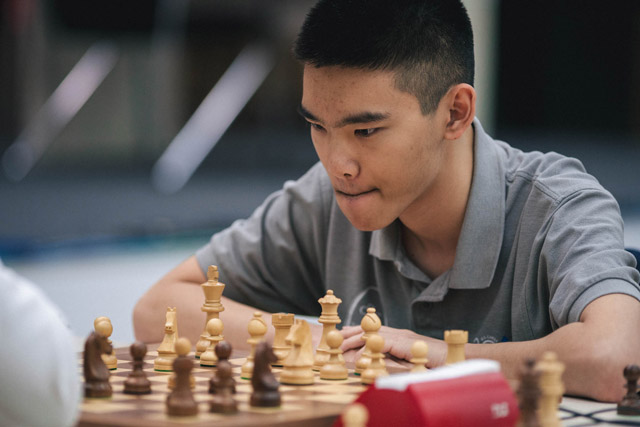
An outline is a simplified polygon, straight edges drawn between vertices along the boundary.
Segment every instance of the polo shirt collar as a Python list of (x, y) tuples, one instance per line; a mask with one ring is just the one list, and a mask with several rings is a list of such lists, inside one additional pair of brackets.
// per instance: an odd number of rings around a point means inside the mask
[[(504, 232), (505, 186), (504, 171), (496, 145), (483, 129), (477, 117), (473, 122), (474, 130), (474, 166), (471, 189), (460, 236), (453, 268), (435, 280), (439, 282), (443, 279), (449, 289), (480, 289), (488, 287), (492, 281), (499, 256)], [(431, 283), (431, 279), (414, 265), (406, 255), (402, 244), (399, 220), (384, 228), (373, 231), (369, 249), (369, 254), (381, 260), (393, 262), (400, 273), (409, 279)], [(442, 299), (447, 292), (439, 286), (428, 286), (421, 295), (429, 300)]]

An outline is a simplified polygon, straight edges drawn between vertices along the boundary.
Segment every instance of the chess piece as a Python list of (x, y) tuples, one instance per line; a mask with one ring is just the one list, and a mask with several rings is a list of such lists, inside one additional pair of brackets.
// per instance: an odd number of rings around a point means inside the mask
[(165, 335), (162, 342), (157, 350), (158, 355), (154, 361), (154, 370), (158, 371), (171, 372), (172, 370), (173, 362), (176, 357), (175, 344), (178, 338), (177, 315), (176, 307), (172, 308), (168, 307), (166, 314), (166, 320), (164, 330)]
[(538, 401), (541, 395), (539, 384), (540, 371), (535, 369), (535, 360), (532, 358), (527, 358), (524, 364), (520, 371), (520, 381), (517, 392), (520, 413), (517, 427), (540, 427), (537, 415)]
[(412, 357), (410, 361), (413, 365), (411, 372), (421, 372), (427, 370), (426, 365), (428, 361), (427, 357), (428, 351), (428, 346), (426, 342), (420, 340), (416, 340), (412, 345), (410, 350)]
[(217, 358), (215, 351), (216, 344), (223, 340), (222, 332), (223, 330), (223, 324), (221, 320), (217, 318), (213, 318), (208, 322), (206, 330), (209, 334), (206, 339), (209, 343), (208, 348), (200, 356), (200, 366), (205, 367), (211, 367), (216, 366)]
[(385, 356), (381, 351), (384, 346), (384, 339), (379, 335), (371, 335), (367, 340), (366, 347), (369, 352), (371, 360), (368, 367), (361, 373), (361, 380), (363, 384), (372, 384), (377, 377), (388, 375), (388, 374), (384, 360)]
[(309, 385), (314, 383), (314, 374), (312, 368), (314, 356), (313, 353), (312, 340), (310, 328), (307, 322), (301, 319), (297, 319), (286, 338), (287, 343), (291, 344), (291, 350), (288, 355), (283, 364), (283, 369), (280, 375), (280, 381), (282, 384), (305, 385)]
[(205, 352), (209, 346), (210, 342), (207, 338), (208, 338), (210, 334), (207, 330), (207, 326), (210, 320), (215, 318), (219, 318), (219, 313), (225, 310), (221, 302), (221, 296), (225, 287), (225, 284), (218, 282), (219, 274), (217, 266), (211, 265), (208, 267), (207, 278), (207, 282), (203, 283), (201, 287), (205, 296), (205, 301), (200, 310), (206, 313), (206, 318), (203, 332), (196, 344), (196, 352), (195, 357), (200, 358), (203, 352)]
[(140, 341), (135, 341), (130, 347), (130, 351), (133, 361), (133, 370), (124, 382), (124, 388), (123, 392), (127, 394), (147, 394), (151, 393), (151, 384), (143, 369), (144, 362), (144, 358), (147, 352), (146, 344)]
[[(105, 316), (100, 316), (94, 319), (94, 330), (95, 328), (99, 322), (104, 321), (111, 323), (111, 321), (109, 317)], [(112, 345), (112, 344), (110, 341), (109, 343)]]
[[(215, 349), (215, 353), (218, 360), (217, 364), (218, 368), (221, 364), (227, 364), (231, 366), (228, 360), (231, 354), (232, 350), (231, 344), (226, 341), (221, 341), (216, 345)], [(212, 376), (210, 380), (209, 393), (213, 394), (217, 393), (217, 389), (222, 387), (218, 385), (220, 380), (218, 374), (217, 369)], [(236, 393), (235, 383), (235, 379), (231, 376), (228, 381), (229, 381), (232, 393)]]
[(232, 375), (232, 365), (226, 360), (221, 360), (218, 362), (216, 374), (218, 379), (217, 384), (218, 387), (210, 403), (210, 412), (216, 413), (231, 414), (238, 412), (237, 404), (232, 394), (233, 393), (232, 388), (235, 384)]
[[(167, 383), (167, 388), (170, 390), (174, 390), (176, 386), (176, 376), (175, 372), (171, 372), (173, 373), (169, 376)], [(189, 376), (190, 386), (190, 387), (193, 391), (195, 388), (195, 379), (194, 377), (191, 373)], [(189, 350), (185, 355), (186, 357), (189, 353)], [(178, 341), (180, 340), (179, 338)]]
[(446, 330), (444, 333), (444, 340), (447, 344), (448, 348), (446, 360), (445, 364), (447, 365), (464, 361), (465, 357), (464, 347), (468, 340), (468, 331), (458, 330)]
[(375, 308), (369, 307), (366, 314), (361, 321), (361, 327), (364, 332), (362, 339), (365, 343), (365, 349), (360, 357), (355, 364), (355, 374), (360, 375), (368, 366), (371, 360), (370, 356), (366, 348), (366, 340), (372, 335), (377, 334), (381, 326), (381, 321), (376, 312)]
[[(167, 384), (167, 388), (170, 390), (174, 390), (176, 385), (176, 377), (175, 372), (172, 372), (168, 379)], [(195, 388), (195, 379), (193, 375), (191, 373), (190, 378), (190, 387), (193, 391)]]
[(321, 315), (317, 321), (323, 325), (323, 331), (321, 339), (318, 345), (314, 359), (313, 370), (318, 371), (329, 359), (329, 347), (327, 343), (327, 334), (336, 329), (336, 325), (340, 323), (341, 321), (337, 313), (338, 307), (342, 300), (334, 295), (333, 290), (327, 290), (326, 295), (317, 301), (321, 304), (322, 310)]
[(189, 339), (182, 337), (175, 344), (175, 350), (178, 356), (174, 359), (172, 368), (176, 376), (176, 382), (175, 387), (167, 397), (166, 403), (167, 413), (173, 416), (189, 416), (198, 414), (198, 407), (190, 387), (190, 377), (193, 366), (193, 361), (186, 356), (190, 352), (191, 346)]
[(281, 405), (281, 398), (279, 390), (279, 383), (271, 371), (270, 364), (277, 361), (277, 357), (268, 343), (263, 341), (257, 345), (255, 354), (254, 365), (251, 381), (253, 389), (250, 398), (250, 405), (256, 407), (277, 407)]
[(103, 361), (101, 356), (112, 352), (113, 348), (108, 342), (106, 337), (96, 332), (92, 332), (85, 342), (83, 358), (84, 359), (83, 368), (85, 381), (84, 386), (84, 391), (85, 397), (92, 398), (112, 396), (112, 388), (109, 382), (110, 373)]
[(341, 416), (342, 423), (344, 427), (366, 427), (369, 417), (369, 412), (366, 406), (360, 403), (355, 403), (349, 404), (344, 411)]
[[(112, 335), (113, 329), (111, 321), (108, 317), (104, 316), (99, 316), (94, 321), (94, 329), (100, 334), (106, 337), (108, 342), (113, 348), (112, 341), (108, 338)], [(102, 359), (109, 370), (113, 370), (117, 369), (117, 358), (115, 354), (115, 349), (113, 349), (111, 353), (102, 355)]]
[(248, 330), (250, 337), (247, 341), (251, 346), (250, 353), (241, 368), (241, 379), (251, 379), (254, 363), (256, 345), (263, 339), (267, 331), (267, 327), (266, 323), (262, 317), (262, 313), (258, 312), (255, 312), (253, 317), (248, 324)]
[(294, 314), (290, 313), (276, 313), (272, 315), (272, 325), (274, 326), (275, 332), (272, 348), (277, 357), (277, 361), (272, 364), (272, 366), (277, 367), (283, 366), (283, 362), (290, 350), (290, 346), (286, 344), (285, 340), (294, 321)]
[(541, 359), (536, 365), (536, 370), (540, 371), (539, 384), (541, 392), (541, 397), (539, 401), (538, 416), (538, 420), (540, 424), (546, 427), (560, 427), (561, 423), (557, 415), (559, 402), (564, 392), (564, 387), (561, 378), (565, 368), (563, 363), (558, 360), (556, 354), (552, 352), (544, 352)]
[(629, 365), (624, 368), (623, 375), (627, 381), (626, 388), (627, 388), (627, 392), (621, 401), (617, 404), (617, 413), (621, 415), (631, 415), (636, 416), (640, 415), (640, 396), (638, 393), (638, 380), (640, 376), (640, 367), (637, 365)]
[(320, 378), (326, 380), (344, 380), (348, 378), (348, 371), (340, 347), (343, 341), (342, 335), (339, 331), (334, 329), (329, 332), (326, 337), (326, 342), (328, 346), (327, 354), (329, 355), (329, 358), (320, 369)]

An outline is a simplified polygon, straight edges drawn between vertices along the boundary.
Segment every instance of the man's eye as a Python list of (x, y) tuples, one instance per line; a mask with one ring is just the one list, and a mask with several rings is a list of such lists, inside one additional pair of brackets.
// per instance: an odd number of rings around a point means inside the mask
[(321, 125), (315, 123), (307, 122), (310, 126), (311, 128), (315, 130), (320, 131), (324, 129)]
[(366, 137), (370, 136), (375, 133), (378, 129), (379, 128), (369, 128), (365, 129), (358, 129), (354, 131), (354, 134), (357, 136)]

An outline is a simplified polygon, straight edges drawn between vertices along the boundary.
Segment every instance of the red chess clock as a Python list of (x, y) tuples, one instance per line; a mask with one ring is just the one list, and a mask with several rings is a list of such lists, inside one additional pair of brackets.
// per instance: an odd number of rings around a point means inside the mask
[[(356, 401), (366, 406), (369, 412), (368, 426), (448, 426), (514, 426), (518, 418), (518, 407), (516, 398), (503, 375), (497, 362), (488, 360), (471, 360), (419, 373), (407, 373), (378, 378), (373, 386), (362, 393)], [(342, 421), (338, 420), (334, 426), (342, 426)]]

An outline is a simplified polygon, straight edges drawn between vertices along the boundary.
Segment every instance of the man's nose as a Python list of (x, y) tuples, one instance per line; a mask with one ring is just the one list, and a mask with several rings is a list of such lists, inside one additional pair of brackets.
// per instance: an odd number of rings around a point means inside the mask
[(355, 156), (343, 142), (334, 139), (330, 144), (329, 161), (329, 165), (330, 173), (337, 178), (344, 179), (352, 179), (358, 176), (360, 169), (360, 165)]

